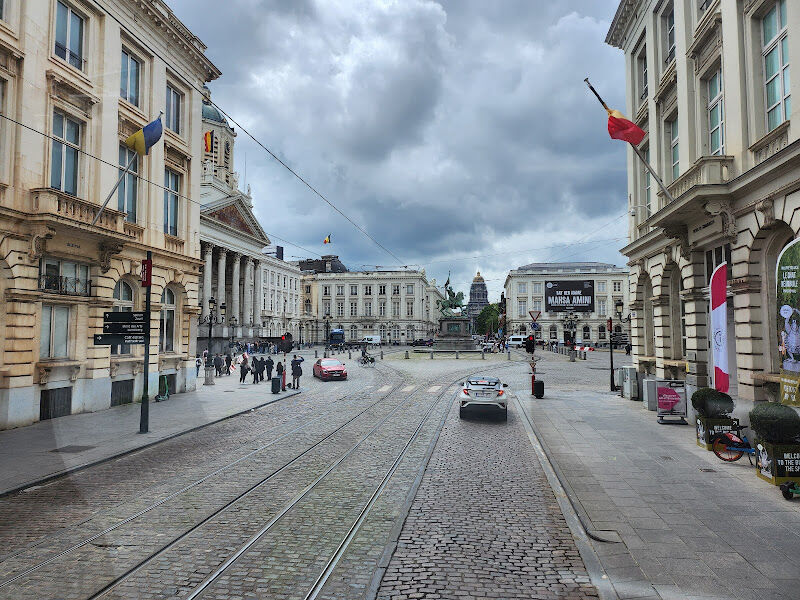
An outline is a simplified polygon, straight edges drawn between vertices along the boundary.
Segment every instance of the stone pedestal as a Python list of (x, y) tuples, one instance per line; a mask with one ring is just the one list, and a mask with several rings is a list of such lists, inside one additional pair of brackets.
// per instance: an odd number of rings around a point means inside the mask
[(468, 317), (464, 316), (454, 316), (439, 318), (439, 330), (433, 344), (435, 350), (459, 351), (464, 350), (476, 350), (475, 343), (471, 336), (469, 326), (470, 321)]

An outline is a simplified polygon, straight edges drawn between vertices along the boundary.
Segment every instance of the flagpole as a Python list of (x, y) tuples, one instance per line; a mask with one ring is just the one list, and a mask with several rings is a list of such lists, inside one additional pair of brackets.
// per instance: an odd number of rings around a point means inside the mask
[[(657, 173), (645, 158), (640, 149), (636, 146), (629, 143), (629, 144), (642, 163), (654, 178), (670, 203), (675, 201), (670, 193), (663, 181)], [(584, 81), (606, 111), (610, 113), (611, 112), (609, 108), (589, 81), (588, 76)]]
[(118, 180), (111, 190), (92, 221), (92, 225), (95, 225), (113, 195), (117, 190), (125, 176), (129, 173), (132, 166), (138, 155), (134, 150), (132, 157), (127, 166), (120, 176)]

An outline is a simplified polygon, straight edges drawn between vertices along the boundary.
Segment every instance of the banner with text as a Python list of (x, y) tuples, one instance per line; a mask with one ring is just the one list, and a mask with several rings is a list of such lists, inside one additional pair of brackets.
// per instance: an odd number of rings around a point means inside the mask
[(594, 312), (594, 280), (560, 280), (558, 281), (547, 281), (545, 285), (545, 311), (550, 312)]
[(779, 343), (780, 377), (780, 402), (787, 405), (800, 406), (800, 395), (798, 391), (800, 384), (800, 295), (798, 285), (800, 273), (800, 238), (785, 246), (778, 258), (776, 272), (776, 282), (777, 330)]

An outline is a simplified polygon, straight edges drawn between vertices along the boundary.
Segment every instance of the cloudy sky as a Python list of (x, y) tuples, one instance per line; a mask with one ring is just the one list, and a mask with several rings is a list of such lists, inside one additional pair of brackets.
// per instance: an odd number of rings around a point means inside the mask
[[(532, 262), (590, 260), (625, 264), (620, 252), (627, 230), (624, 144), (607, 138), (604, 113), (582, 81), (588, 75), (610, 105), (623, 109), (624, 55), (603, 42), (619, 0), (438, 0), (167, 0), (178, 16), (208, 45), (207, 55), (224, 73), (211, 87), (214, 101), (400, 259), (399, 263), (326, 205), (241, 132), (237, 139), (235, 164), (252, 188), (256, 212), (265, 230), (317, 253), (338, 253), (351, 270), (378, 265), (419, 265), (441, 283), (451, 269), (453, 283), (466, 292), (477, 269), (486, 277), (492, 301), (499, 297), (507, 270)], [(285, 244), (287, 257), (309, 255)], [(322, 240), (330, 232), (334, 244), (323, 247)]]

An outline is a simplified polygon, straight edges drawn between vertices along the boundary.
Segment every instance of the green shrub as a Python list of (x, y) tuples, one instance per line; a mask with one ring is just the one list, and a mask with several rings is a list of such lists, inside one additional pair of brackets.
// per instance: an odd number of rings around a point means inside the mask
[(749, 414), (751, 427), (759, 440), (776, 444), (800, 442), (800, 414), (790, 406), (769, 402), (761, 402), (756, 404)]
[(699, 415), (709, 418), (720, 418), (728, 416), (732, 413), (734, 406), (733, 400), (728, 394), (722, 393), (712, 388), (700, 388), (693, 394), (691, 399), (692, 405)]

